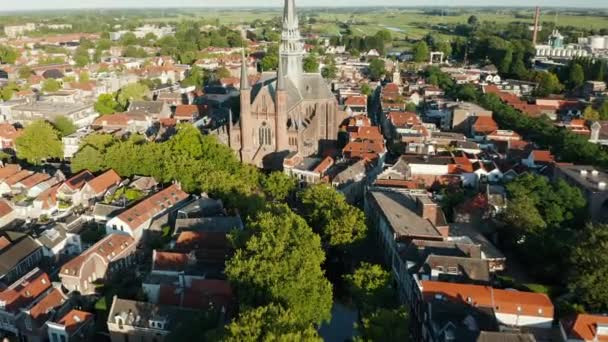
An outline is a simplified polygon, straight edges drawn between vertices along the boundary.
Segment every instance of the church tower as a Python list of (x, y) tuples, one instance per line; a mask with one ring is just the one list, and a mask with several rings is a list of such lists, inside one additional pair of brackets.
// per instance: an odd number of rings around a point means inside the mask
[(242, 53), (241, 80), (240, 83), (240, 116), (239, 120), (240, 126), (241, 148), (240, 152), (241, 156), (241, 160), (249, 160), (252, 158), (253, 150), (253, 131), (251, 113), (251, 88), (248, 79), (247, 64), (245, 54), (245, 49), (243, 46)]
[(291, 79), (294, 83), (298, 83), (303, 71), (303, 59), (305, 54), (304, 47), (304, 43), (299, 30), (299, 21), (296, 13), (295, 4), (295, 0), (285, 0), (282, 32), (280, 50), (280, 63), (282, 64), (285, 75)]
[(287, 127), (287, 104), (288, 96), (285, 83), (286, 81), (284, 73), (283, 65), (280, 63), (278, 67), (277, 78), (276, 100), (275, 101), (277, 118), (276, 119), (276, 152), (284, 151), (289, 149)]

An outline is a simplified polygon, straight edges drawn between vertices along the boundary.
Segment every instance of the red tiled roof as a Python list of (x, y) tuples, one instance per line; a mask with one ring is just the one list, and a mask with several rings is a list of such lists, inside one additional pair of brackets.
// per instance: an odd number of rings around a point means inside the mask
[(383, 142), (377, 141), (364, 140), (362, 141), (351, 141), (345, 146), (343, 150), (343, 154), (348, 158), (372, 160), (379, 158), (379, 154), (384, 152), (385, 148)]
[(597, 335), (597, 324), (608, 325), (608, 316), (587, 314), (578, 314), (573, 321), (565, 321), (564, 327), (569, 338), (576, 339), (580, 339), (586, 341), (608, 342), (608, 335)]
[(65, 185), (72, 190), (78, 190), (82, 188), (85, 184), (87, 182), (95, 178), (95, 177), (91, 172), (87, 170), (84, 170), (66, 180), (63, 184), (64, 185)]
[(188, 194), (182, 191), (180, 186), (174, 183), (173, 185), (151, 196), (128, 209), (119, 215), (118, 218), (127, 224), (133, 230), (138, 228), (145, 222), (167, 209), (188, 198)]
[(13, 209), (8, 202), (4, 199), (0, 199), (0, 218), (2, 218), (8, 215), (13, 212)]
[(383, 93), (399, 93), (399, 87), (397, 84), (393, 83), (388, 83), (390, 84), (385, 85), (383, 89)]
[(211, 249), (227, 249), (231, 247), (226, 234), (227, 233), (215, 232), (183, 231), (185, 232), (180, 233), (176, 242), (175, 248), (179, 250), (189, 250), (210, 248)]
[(51, 287), (51, 283), (47, 274), (37, 269), (36, 269), (17, 281), (0, 293), (0, 301), (5, 302), (5, 311), (12, 312), (24, 307), (35, 301), (35, 299)]
[(0, 123), (0, 138), (1, 138), (9, 140), (13, 140), (22, 135), (23, 131), (22, 129), (17, 130), (14, 126), (8, 123), (4, 122), (5, 123)]
[(367, 97), (365, 96), (361, 96), (357, 95), (355, 96), (349, 96), (345, 101), (345, 105), (348, 106), (367, 106)]
[(314, 172), (319, 173), (323, 173), (327, 171), (334, 163), (334, 159), (332, 157), (328, 156), (324, 159), (317, 165), (313, 171)]
[(350, 136), (351, 140), (364, 140), (364, 139), (376, 141), (383, 141), (384, 138), (378, 126), (361, 126), (357, 127), (356, 131), (352, 132)]
[(42, 324), (48, 319), (50, 311), (59, 307), (67, 300), (67, 298), (60, 289), (55, 288), (48, 292), (45, 297), (29, 309), (29, 314), (32, 318), (40, 324)]
[(36, 199), (36, 201), (41, 201), (42, 203), (42, 209), (48, 209), (53, 206), (57, 203), (57, 194), (58, 190), (61, 185), (62, 184), (56, 184), (56, 185), (40, 193)]
[(146, 117), (145, 114), (137, 113), (117, 113), (110, 115), (104, 115), (98, 118), (93, 122), (92, 126), (117, 126), (126, 127), (132, 121), (146, 121)]
[(416, 125), (421, 125), (421, 121), (416, 113), (408, 112), (391, 112), (387, 115), (392, 124), (397, 127), (411, 126)]
[(532, 154), (535, 162), (539, 162), (552, 163), (555, 161), (553, 156), (550, 151), (544, 150), (534, 150), (531, 152)]
[(544, 317), (549, 319), (553, 319), (554, 309), (552, 302), (546, 294), (517, 291), (496, 289), (486, 286), (452, 283), (433, 281), (422, 281), (423, 296), (428, 299), (433, 298), (437, 295), (445, 296), (447, 300), (463, 302), (475, 306), (492, 308), (496, 313), (511, 314), (516, 314), (528, 316)]
[[(60, 276), (65, 275), (79, 277), (82, 270), (82, 265), (89, 261), (91, 258), (96, 257), (103, 263), (107, 265), (114, 260), (120, 259), (122, 252), (135, 243), (134, 239), (130, 236), (122, 234), (110, 234), (82, 253), (69, 261), (62, 266), (60, 272)], [(96, 275), (100, 277), (103, 275)]]
[(0, 169), (0, 180), (3, 180), (17, 173), (21, 170), (20, 166), (16, 164), (8, 164), (1, 168)]
[(87, 182), (88, 186), (96, 193), (94, 194), (100, 194), (108, 190), (113, 186), (117, 185), (121, 182), (121, 178), (112, 168), (104, 173)]
[(51, 178), (50, 175), (43, 173), (36, 173), (32, 175), (31, 176), (24, 179), (19, 182), (25, 189), (29, 189), (41, 183), (46, 181)]
[(178, 105), (177, 107), (176, 105), (174, 117), (177, 118), (185, 118), (190, 119), (199, 115), (199, 109), (197, 105)]
[(215, 308), (222, 306), (229, 306), (235, 302), (234, 295), (228, 281), (223, 280), (201, 279), (193, 279), (189, 288), (182, 288), (172, 285), (160, 285), (159, 304), (186, 307), (196, 309), (208, 309), (212, 304)]
[(2, 236), (1, 238), (0, 236), (0, 251), (11, 245), (11, 243), (6, 237)]
[(473, 127), (476, 132), (488, 134), (494, 132), (498, 129), (498, 125), (497, 124), (493, 119), (492, 117), (488, 116), (477, 116)]
[(164, 271), (181, 271), (185, 269), (189, 262), (190, 257), (187, 253), (169, 252), (164, 252), (153, 250), (153, 270)]
[(72, 334), (85, 324), (86, 324), (93, 319), (93, 314), (91, 313), (73, 309), (67, 313), (67, 314), (57, 321), (57, 324), (63, 325), (68, 333)]
[(18, 172), (9, 177), (4, 180), (4, 183), (10, 186), (11, 186), (21, 181), (30, 176), (33, 172), (32, 172), (28, 170), (22, 170)]

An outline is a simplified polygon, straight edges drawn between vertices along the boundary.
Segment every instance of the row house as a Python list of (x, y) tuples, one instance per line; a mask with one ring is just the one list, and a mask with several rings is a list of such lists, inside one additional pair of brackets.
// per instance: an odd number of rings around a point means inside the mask
[(15, 143), (17, 138), (22, 135), (23, 131), (20, 129), (15, 128), (12, 124), (5, 122), (0, 124), (0, 148), (5, 151), (12, 153), (16, 153), (16, 145)]
[(352, 96), (348, 96), (344, 102), (344, 106), (345, 106), (347, 111), (349, 111), (355, 115), (358, 114), (363, 114), (367, 113), (367, 109), (368, 101), (367, 96), (363, 95), (356, 95)]
[(126, 234), (134, 238), (138, 241), (141, 239), (144, 233), (151, 225), (153, 220), (159, 217), (179, 209), (179, 205), (183, 203), (190, 195), (181, 190), (180, 184), (174, 184), (169, 187), (156, 193), (133, 206), (129, 208), (117, 216), (109, 220), (106, 225), (106, 231), (108, 234), (115, 233)]
[(79, 310), (72, 309), (63, 316), (51, 321), (47, 321), (48, 339), (51, 341), (81, 342), (89, 340), (92, 338), (96, 331), (94, 315), (91, 313)]
[(94, 283), (100, 280), (109, 280), (116, 271), (127, 269), (132, 266), (136, 247), (135, 239), (122, 234), (110, 234), (82, 253), (62, 266), (59, 273), (59, 277), (64, 288), (71, 292), (76, 291), (84, 295), (96, 293)]
[(11, 223), (17, 218), (17, 214), (13, 207), (11, 203), (4, 199), (0, 199), (0, 227), (5, 227)]
[(121, 184), (122, 180), (116, 171), (111, 169), (88, 181), (86, 181), (81, 191), (82, 195), (81, 196), (82, 203), (89, 206), (100, 200), (110, 191), (117, 188)]
[(47, 291), (51, 288), (52, 284), (48, 275), (37, 268), (33, 268), (26, 274), (19, 278), (2, 291), (0, 293), (0, 330), (17, 336), (21, 333), (18, 320), (22, 309), (25, 309)]
[(105, 115), (98, 118), (92, 123), (92, 129), (100, 129), (106, 131), (110, 131), (121, 130), (127, 132), (145, 134), (154, 124), (152, 118), (142, 113), (133, 113), (130, 112), (126, 113), (118, 113), (110, 115)]
[(151, 303), (122, 299), (114, 296), (107, 320), (107, 324), (111, 342), (137, 341), (152, 342), (168, 342), (170, 333), (182, 322), (190, 321), (193, 315), (196, 311), (189, 309), (172, 306), (158, 305)]
[(38, 297), (32, 304), (27, 307), (23, 308), (21, 313), (17, 321), (17, 327), (20, 332), (20, 336), (22, 340), (30, 342), (42, 342), (47, 341), (48, 336), (47, 329), (47, 323), (60, 317), (71, 308), (71, 304), (66, 295), (58, 288), (52, 286), (43, 294)]
[(407, 244), (413, 240), (443, 241), (448, 238), (450, 227), (441, 208), (431, 200), (425, 191), (407, 191), (402, 189), (370, 187), (364, 197), (364, 204), (365, 212), (371, 223), (376, 229), (379, 244), (384, 253), (385, 260), (394, 275), (398, 285), (398, 293), (401, 301), (405, 303), (412, 303), (417, 286), (417, 280), (409, 274), (408, 264), (401, 258), (400, 252)]
[(11, 283), (26, 273), (39, 264), (43, 256), (42, 247), (37, 241), (30, 236), (22, 233), (11, 232), (10, 234), (6, 234), (0, 238), (0, 281), (5, 284)]
[(417, 322), (420, 326), (420, 341), (427, 341), (445, 340), (451, 338), (460, 341), (476, 341), (477, 336), (484, 330), (497, 331), (508, 329), (534, 329), (534, 333), (543, 334), (551, 333), (554, 314), (554, 306), (546, 294), (497, 289), (487, 286), (434, 281), (420, 281), (420, 295), (417, 299), (416, 308), (421, 315), (417, 315)]
[(327, 173), (334, 164), (335, 162), (333, 158), (329, 156), (322, 159), (314, 157), (302, 157), (298, 152), (292, 152), (283, 160), (283, 167), (284, 173), (297, 179), (299, 182), (300, 187), (304, 187), (308, 185), (317, 184), (328, 181)]
[(59, 200), (65, 202), (65, 208), (79, 205), (83, 203), (82, 194), (82, 190), (86, 183), (94, 179), (95, 177), (89, 170), (84, 170), (71, 177), (64, 182), (58, 187), (57, 192), (57, 196)]
[(567, 318), (560, 321), (560, 331), (563, 342), (595, 342), (608, 340), (608, 316), (602, 315), (586, 314), (580, 313), (575, 316)]
[(78, 227), (71, 227), (70, 225), (62, 223), (55, 223), (52, 227), (48, 228), (41, 233), (37, 240), (42, 245), (43, 251), (43, 256), (59, 263), (62, 257), (79, 255), (83, 249), (82, 241), (80, 236)]

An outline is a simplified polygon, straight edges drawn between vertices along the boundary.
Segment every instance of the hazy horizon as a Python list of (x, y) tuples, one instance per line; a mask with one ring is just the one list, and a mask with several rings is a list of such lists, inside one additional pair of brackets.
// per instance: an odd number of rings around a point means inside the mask
[[(2, 6), (0, 12), (22, 11), (58, 10), (81, 9), (128, 9), (181, 8), (205, 7), (218, 8), (234, 8), (243, 7), (250, 8), (257, 7), (278, 8), (282, 6), (283, 0), (266, 1), (252, 5), (252, 0), (223, 0), (220, 4), (216, 1), (200, 0), (175, 0), (169, 3), (164, 0), (149, 0), (144, 3), (140, 0), (86, 0), (82, 1), (68, 0), (23, 0), (19, 2), (11, 2)], [(482, 0), (463, 0), (457, 7), (452, 0), (434, 0), (430, 1), (418, 0), (405, 1), (401, 0), (380, 0), (372, 3), (362, 0), (334, 0), (329, 7), (327, 1), (313, 0), (295, 0), (298, 7), (323, 7), (327, 8), (342, 7), (355, 7), (359, 6), (372, 7), (392, 6), (407, 7), (433, 7), (437, 6), (458, 8), (459, 7), (532, 7), (536, 6), (553, 7), (594, 8), (608, 8), (608, 0), (539, 0), (532, 2), (525, 0), (509, 0), (493, 3)]]

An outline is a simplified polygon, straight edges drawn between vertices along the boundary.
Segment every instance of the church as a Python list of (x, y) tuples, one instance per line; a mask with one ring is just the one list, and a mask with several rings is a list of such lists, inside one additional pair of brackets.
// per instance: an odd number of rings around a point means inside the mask
[(304, 157), (318, 153), (320, 143), (337, 140), (338, 130), (338, 105), (334, 95), (320, 73), (307, 73), (303, 72), (304, 43), (299, 30), (299, 23), (294, 0), (285, 0), (281, 40), (279, 50), (278, 72), (264, 72), (257, 83), (249, 85), (244, 53), (241, 73), (240, 96), (240, 114), (235, 122), (230, 119), (228, 125), (228, 142), (231, 148), (238, 153), (243, 162), (266, 168), (275, 168), (270, 165), (282, 165), (282, 158), (292, 152), (297, 152)]

